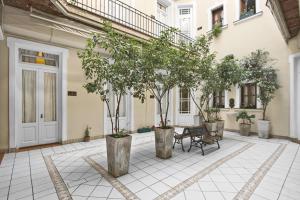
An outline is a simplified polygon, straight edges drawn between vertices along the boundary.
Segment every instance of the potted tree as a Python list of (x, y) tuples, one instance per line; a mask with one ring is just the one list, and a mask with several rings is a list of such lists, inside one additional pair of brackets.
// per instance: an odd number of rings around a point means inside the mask
[[(160, 119), (160, 126), (155, 128), (155, 140), (156, 156), (160, 158), (165, 159), (172, 157), (172, 148), (174, 133), (174, 128), (168, 125), (168, 117), (170, 97), (170, 92), (173, 88), (179, 84), (180, 78), (180, 73), (182, 73), (184, 69), (183, 61), (180, 58), (179, 53), (180, 49), (173, 46), (173, 34), (178, 30), (174, 29), (169, 29), (162, 32), (159, 38), (152, 38), (149, 42), (144, 44), (142, 50), (142, 57), (141, 62), (143, 67), (141, 71), (143, 75), (144, 79), (142, 82), (146, 90), (150, 91), (151, 95), (154, 97), (158, 104)], [(166, 99), (165, 109), (163, 109), (163, 100)]]
[(253, 52), (247, 57), (243, 59), (242, 64), (247, 71), (246, 76), (247, 81), (252, 81), (257, 84), (257, 87), (261, 90), (258, 94), (258, 98), (261, 103), (263, 112), (262, 119), (257, 120), (258, 130), (258, 136), (261, 138), (268, 138), (270, 131), (270, 121), (267, 120), (266, 115), (267, 106), (268, 106), (274, 97), (276, 90), (280, 88), (280, 85), (277, 77), (277, 73), (273, 66), (275, 64), (273, 59), (270, 57), (269, 52), (261, 50), (257, 50)]
[(91, 127), (87, 126), (84, 132), (85, 136), (84, 137), (84, 142), (89, 142), (90, 140), (90, 133)]
[[(115, 177), (118, 177), (128, 173), (130, 156), (131, 142), (132, 138), (126, 130), (121, 130), (119, 121), (120, 113), (120, 103), (122, 99), (126, 95), (134, 88), (138, 88), (137, 84), (139, 75), (137, 58), (140, 51), (136, 44), (136, 41), (130, 38), (125, 35), (121, 35), (112, 28), (110, 23), (106, 22), (104, 26), (105, 36), (98, 34), (94, 34), (92, 39), (88, 39), (86, 48), (82, 51), (78, 53), (78, 55), (82, 62), (82, 68), (85, 74), (87, 83), (84, 86), (88, 93), (94, 93), (99, 95), (106, 105), (111, 124), (111, 135), (106, 136), (108, 172)], [(143, 98), (144, 95), (137, 89), (135, 95)], [(103, 49), (108, 53), (109, 57), (99, 52), (99, 49)], [(112, 107), (111, 97), (116, 99), (116, 105)]]
[(240, 111), (237, 116), (236, 119), (236, 121), (242, 120), (243, 121), (239, 124), (240, 130), (240, 134), (244, 136), (249, 136), (251, 130), (251, 126), (252, 122), (251, 119), (255, 118), (255, 115), (248, 115), (247, 111)]

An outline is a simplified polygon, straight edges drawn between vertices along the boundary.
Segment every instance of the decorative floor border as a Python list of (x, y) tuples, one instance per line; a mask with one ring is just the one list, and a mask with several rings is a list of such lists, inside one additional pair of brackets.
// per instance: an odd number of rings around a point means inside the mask
[(136, 199), (140, 199), (132, 192), (124, 185), (117, 179), (109, 174), (108, 173), (106, 169), (104, 167), (100, 165), (89, 156), (83, 158), (86, 162), (103, 176), (113, 187), (117, 190), (127, 199), (133, 200)]
[(43, 158), (45, 162), (50, 176), (56, 190), (57, 195), (60, 200), (72, 200), (71, 193), (70, 195), (69, 191), (56, 167), (51, 158), (51, 156), (47, 156)]
[(186, 180), (180, 183), (171, 189), (167, 191), (161, 195), (156, 198), (156, 200), (168, 200), (174, 197), (178, 194), (182, 192), (187, 188), (189, 187), (214, 170), (223, 164), (227, 161), (235, 157), (255, 145), (254, 143), (248, 143), (248, 144), (244, 146), (236, 151), (216, 161), (203, 170), (202, 170)]
[[(204, 169), (197, 173), (192, 177), (182, 182), (177, 185), (156, 198), (158, 200), (168, 200), (174, 197), (185, 189), (192, 185), (200, 179), (208, 174), (227, 161), (231, 159), (250, 148), (256, 144), (253, 143), (245, 142), (246, 144), (237, 150), (222, 158), (216, 161)], [(90, 155), (83, 158), (92, 167), (96, 170), (109, 182), (127, 199), (139, 199), (136, 195), (125, 186), (119, 181), (115, 178), (113, 176), (109, 175), (106, 169), (91, 158), (92, 156), (96, 155), (95, 153), (94, 155)]]
[(276, 150), (260, 167), (253, 175), (244, 186), (238, 193), (234, 198), (234, 200), (248, 200), (254, 192), (264, 177), (286, 148), (287, 144), (280, 144), (280, 145)]

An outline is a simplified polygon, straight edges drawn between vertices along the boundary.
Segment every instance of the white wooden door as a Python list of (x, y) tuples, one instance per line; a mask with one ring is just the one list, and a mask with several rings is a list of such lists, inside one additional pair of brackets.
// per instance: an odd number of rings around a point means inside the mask
[(18, 118), (20, 126), (18, 130), (18, 147), (23, 147), (58, 142), (58, 137), (57, 102), (57, 87), (58, 83), (57, 70), (45, 69), (34, 66), (25, 65), (20, 67), (18, 77), (19, 77), (17, 86), (18, 94), (18, 105), (17, 109), (21, 110)]
[(179, 28), (181, 31), (183, 33), (188, 36), (191, 36), (192, 20), (192, 8), (190, 7), (182, 7), (184, 8), (179, 8), (179, 13), (178, 22)]
[[(121, 99), (120, 105), (120, 109), (119, 114), (120, 114), (119, 121), (120, 130), (129, 131), (130, 131), (131, 127), (131, 99), (130, 95), (124, 95)], [(104, 120), (105, 126), (104, 124), (105, 130), (105, 134), (111, 134), (112, 132), (111, 120), (110, 118), (109, 111), (106, 104), (105, 105), (105, 113), (104, 111), (105, 117), (105, 122)], [(113, 122), (115, 125), (115, 113), (117, 105), (117, 100), (116, 96), (110, 95), (109, 100), (110, 104), (110, 108), (111, 114), (113, 118)]]
[(189, 91), (186, 89), (178, 88), (177, 91), (176, 99), (177, 103), (176, 108), (177, 106), (176, 120), (176, 124), (179, 125), (194, 125), (194, 114), (195, 106), (191, 98)]

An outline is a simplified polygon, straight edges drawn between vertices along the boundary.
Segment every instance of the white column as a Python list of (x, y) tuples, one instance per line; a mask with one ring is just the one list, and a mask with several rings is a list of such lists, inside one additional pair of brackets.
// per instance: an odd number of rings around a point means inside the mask
[(258, 109), (262, 108), (262, 105), (260, 99), (259, 100), (258, 96), (260, 93), (260, 88), (257, 86), (256, 85), (257, 89), (256, 87), (257, 93), (256, 106), (257, 110)]
[(228, 94), (228, 90), (225, 90), (225, 96), (224, 94), (225, 104), (225, 108), (229, 108), (229, 101)]
[(235, 108), (240, 108), (240, 103), (241, 91), (241, 87), (240, 89), (239, 85), (234, 86), (236, 87), (236, 93), (235, 104)]

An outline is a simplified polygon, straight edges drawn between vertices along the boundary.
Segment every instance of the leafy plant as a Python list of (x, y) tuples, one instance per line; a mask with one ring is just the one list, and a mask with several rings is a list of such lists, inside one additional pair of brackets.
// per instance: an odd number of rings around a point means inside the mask
[(275, 64), (274, 59), (270, 58), (269, 52), (261, 50), (256, 50), (242, 60), (241, 65), (245, 70), (244, 80), (248, 82), (252, 82), (256, 84), (260, 88), (260, 92), (258, 96), (263, 108), (263, 120), (266, 120), (266, 113), (267, 107), (272, 100), (275, 96), (275, 93), (280, 87), (279, 81), (277, 75), (277, 71), (273, 67)]
[(229, 101), (229, 106), (231, 109), (234, 108), (235, 104), (235, 99), (234, 98), (230, 98)]
[[(118, 137), (123, 135), (125, 131), (120, 131), (120, 125), (119, 121), (120, 113), (120, 104), (121, 100), (125, 95), (129, 94), (132, 89), (135, 89), (135, 95), (144, 100), (144, 94), (138, 83), (140, 82), (139, 60), (140, 50), (137, 41), (124, 35), (120, 34), (113, 29), (110, 23), (106, 22), (105, 21), (104, 26), (105, 35), (94, 34), (92, 38), (88, 39), (86, 48), (82, 51), (78, 53), (79, 58), (81, 59), (83, 72), (84, 71), (87, 83), (84, 86), (88, 93), (93, 93), (98, 94), (101, 98), (101, 100), (105, 102), (107, 107), (112, 129), (113, 136)], [(116, 105), (115, 110), (112, 110), (111, 98), (109, 97), (116, 98)], [(103, 49), (110, 55), (108, 56), (100, 52), (99, 49)]]
[(252, 122), (252, 120), (250, 120), (255, 118), (255, 115), (248, 115), (247, 111), (240, 111), (237, 116), (236, 119), (236, 121), (242, 120), (242, 124), (251, 124)]
[(89, 137), (90, 135), (91, 127), (87, 126), (84, 133), (85, 133), (85, 137)]
[(222, 32), (222, 24), (220, 23), (218, 23), (214, 25), (212, 31), (212, 33), (213, 37), (218, 38), (216, 37), (220, 37), (219, 36)]
[[(183, 49), (174, 47), (173, 44), (174, 34), (177, 30), (172, 28), (165, 31), (161, 32), (160, 37), (151, 39), (148, 43), (143, 44), (141, 60), (141, 73), (143, 78), (140, 83), (143, 85), (143, 89), (148, 90), (153, 95), (159, 106), (160, 124), (162, 128), (168, 128), (168, 115), (170, 100), (170, 92), (175, 86), (180, 85), (181, 79), (181, 74), (185, 73), (186, 68), (185, 59), (181, 57)], [(163, 109), (163, 101), (166, 97), (166, 108), (164, 113)]]

